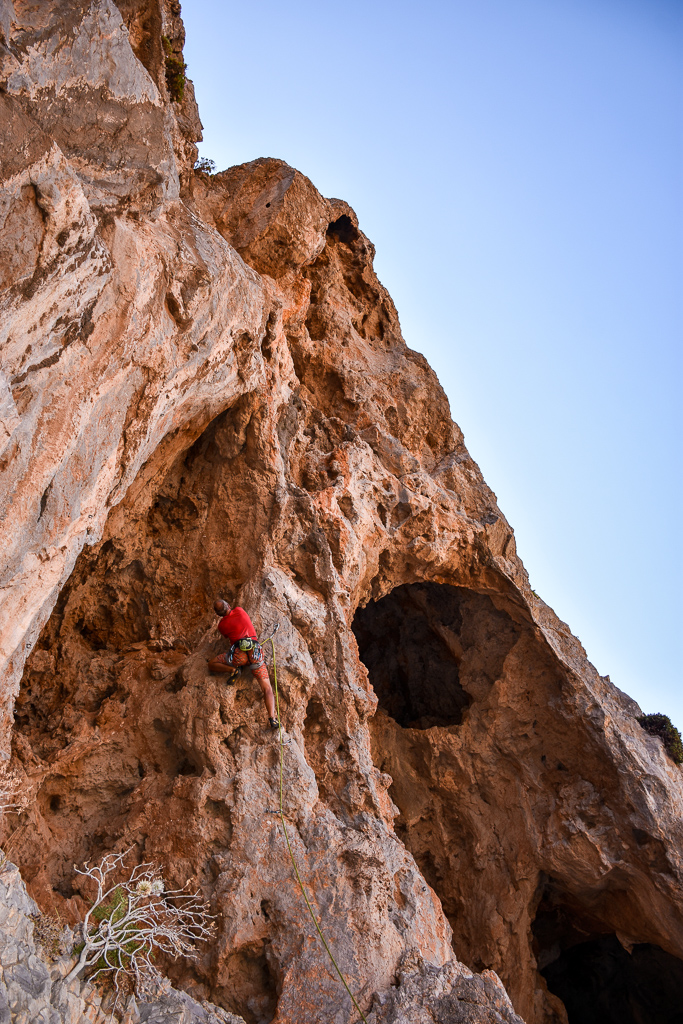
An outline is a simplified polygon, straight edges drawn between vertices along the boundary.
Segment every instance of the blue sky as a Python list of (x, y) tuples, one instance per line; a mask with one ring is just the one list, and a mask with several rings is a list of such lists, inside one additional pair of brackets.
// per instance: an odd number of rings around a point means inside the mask
[(681, 440), (683, 216), (683, 4), (669, 0), (425, 0), (420, 3), (348, 0), (342, 5), (299, 0), (254, 4), (185, 0), (186, 58), (205, 130), (200, 152), (221, 168), (266, 155), (282, 158), (309, 176), (323, 194), (348, 200), (377, 249), (376, 270), (395, 300), (407, 343), (427, 355), (450, 399), (452, 414), (512, 526), (533, 587), (578, 634), (595, 666), (637, 699), (646, 712), (667, 712), (683, 730), (683, 521)]

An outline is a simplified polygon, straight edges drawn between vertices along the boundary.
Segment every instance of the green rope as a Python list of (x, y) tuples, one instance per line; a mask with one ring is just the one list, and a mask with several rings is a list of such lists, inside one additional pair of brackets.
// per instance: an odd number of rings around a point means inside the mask
[(271, 636), (270, 640), (273, 656), (273, 669), (277, 718), (278, 722), (280, 747), (279, 784), (279, 811), (287, 847), (300, 889), (309, 912), (319, 936), (340, 980), (344, 986), (363, 1022), (367, 1024), (367, 1020), (350, 989), (323, 934), (304, 886), (288, 835), (283, 808), (283, 777), (284, 745), (280, 715), (275, 650), (273, 638)]

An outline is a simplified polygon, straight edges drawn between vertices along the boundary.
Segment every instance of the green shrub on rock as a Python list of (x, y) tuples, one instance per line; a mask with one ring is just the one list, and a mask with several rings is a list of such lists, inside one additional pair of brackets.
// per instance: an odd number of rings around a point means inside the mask
[(667, 715), (659, 714), (650, 714), (637, 717), (639, 724), (651, 735), (659, 737), (663, 741), (666, 752), (676, 764), (683, 764), (683, 743), (680, 732), (673, 724)]
[(187, 66), (182, 58), (182, 54), (176, 53), (170, 40), (167, 36), (162, 36), (162, 41), (165, 57), (165, 73), (167, 86), (172, 100), (179, 103), (183, 100), (186, 79), (185, 72)]
[(212, 160), (205, 157), (201, 157), (194, 163), (194, 170), (210, 176), (215, 175), (215, 162)]

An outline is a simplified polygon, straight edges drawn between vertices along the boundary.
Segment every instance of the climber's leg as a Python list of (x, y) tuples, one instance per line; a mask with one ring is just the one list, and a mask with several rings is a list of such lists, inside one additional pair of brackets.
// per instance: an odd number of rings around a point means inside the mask
[(252, 674), (258, 682), (260, 686), (271, 726), (277, 727), (277, 721), (274, 696), (270, 682), (267, 668), (263, 662), (260, 666), (252, 668)]

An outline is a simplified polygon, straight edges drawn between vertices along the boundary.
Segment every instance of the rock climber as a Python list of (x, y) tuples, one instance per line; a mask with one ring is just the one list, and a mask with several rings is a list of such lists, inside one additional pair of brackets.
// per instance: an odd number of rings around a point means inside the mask
[(214, 603), (214, 611), (220, 618), (218, 625), (219, 632), (231, 642), (230, 650), (209, 660), (208, 665), (210, 672), (228, 675), (227, 683), (233, 682), (241, 667), (249, 665), (253, 676), (258, 682), (261, 688), (271, 728), (276, 729), (280, 726), (276, 714), (274, 697), (270, 682), (262, 648), (258, 641), (255, 629), (246, 611), (238, 605), (231, 609), (227, 601), (219, 598)]

